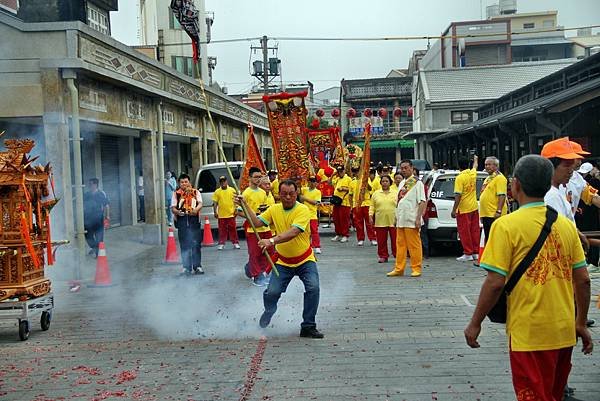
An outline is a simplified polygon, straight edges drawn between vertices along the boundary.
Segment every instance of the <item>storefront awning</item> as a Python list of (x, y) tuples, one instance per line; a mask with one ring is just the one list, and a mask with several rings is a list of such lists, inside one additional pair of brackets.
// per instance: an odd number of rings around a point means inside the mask
[[(414, 140), (399, 139), (387, 140), (376, 140), (372, 139), (370, 145), (372, 149), (384, 149), (407, 148), (414, 148)], [(364, 149), (364, 141), (357, 141), (352, 143)]]

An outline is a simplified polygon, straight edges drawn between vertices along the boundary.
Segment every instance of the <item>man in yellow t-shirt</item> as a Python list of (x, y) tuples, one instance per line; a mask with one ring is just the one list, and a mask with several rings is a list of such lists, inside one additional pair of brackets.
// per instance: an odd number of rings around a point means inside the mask
[(311, 214), (310, 222), (311, 240), (311, 245), (316, 254), (321, 254), (321, 249), (320, 238), (318, 230), (319, 226), (318, 215), (318, 207), (321, 201), (321, 191), (317, 187), (317, 177), (309, 177), (308, 183), (308, 187), (302, 188), (301, 195), (302, 203), (307, 206)]
[[(371, 205), (371, 189), (370, 185), (365, 186), (364, 191), (363, 199), (360, 205), (358, 203), (361, 180), (359, 176), (352, 181), (349, 194), (352, 211), (353, 222), (357, 237), (357, 246), (363, 246), (365, 239), (365, 229), (368, 240), (371, 241), (372, 245), (377, 245), (375, 230), (369, 219), (369, 209)], [(360, 169), (356, 169), (357, 174)]]
[(274, 170), (270, 170), (268, 173), (268, 177), (271, 183), (271, 191), (275, 202), (279, 202), (279, 181), (277, 177), (278, 173)]
[[(254, 285), (259, 286), (266, 286), (268, 280), (267, 275), (270, 270), (270, 263), (258, 245), (258, 240), (251, 226), (246, 221), (245, 225), (249, 259), (245, 267), (245, 273), (247, 277), (252, 279)], [(256, 167), (250, 167), (249, 172), (250, 178), (249, 183), (249, 187), (244, 190), (242, 195), (247, 205), (255, 214), (263, 212), (268, 208), (268, 198), (266, 192), (259, 187), (260, 182), (263, 175), (260, 169)], [(260, 226), (257, 230), (260, 238), (270, 238), (272, 234), (269, 228)], [(243, 210), (238, 207), (238, 213), (243, 214)]]
[(484, 168), (489, 175), (485, 180), (482, 186), (480, 196), (479, 214), (483, 227), (486, 240), (489, 236), (492, 223), (498, 218), (507, 213), (506, 199), (507, 189), (507, 179), (499, 170), (499, 161), (495, 156), (490, 156), (485, 159)]
[(476, 184), (478, 160), (475, 154), (472, 169), (468, 169), (469, 161), (465, 158), (459, 159), (459, 166), (460, 172), (456, 178), (454, 188), (455, 200), (451, 216), (457, 220), (457, 229), (461, 244), (463, 248), (463, 255), (456, 260), (462, 262), (478, 260), (480, 235), (479, 218), (476, 191)]
[[(506, 332), (509, 339), (509, 351), (514, 389), (518, 399), (545, 400), (562, 400), (571, 365), (571, 354), (577, 338), (581, 336), (585, 355), (592, 352), (593, 343), (586, 325), (590, 296), (590, 283), (583, 250), (575, 227), (570, 220), (559, 214), (540, 252), (522, 276), (507, 299), (507, 317)], [(481, 267), (487, 270), (487, 277), (481, 289), (477, 305), (470, 322), (464, 332), (467, 343), (472, 348), (479, 348), (477, 339), (481, 330), (481, 323), (500, 297), (507, 278), (511, 276), (536, 241), (546, 220), (545, 195), (550, 188), (554, 168), (550, 162), (537, 155), (526, 155), (517, 162), (511, 184), (512, 194), (521, 206), (519, 210), (496, 220), (492, 226), (489, 240), (482, 256)]]
[(342, 203), (339, 205), (334, 205), (333, 210), (333, 219), (335, 227), (335, 232), (336, 236), (332, 238), (332, 241), (339, 241), (343, 243), (347, 242), (350, 234), (350, 197), (349, 195), (352, 178), (346, 174), (343, 166), (337, 166), (337, 178), (335, 181), (335, 186), (334, 195), (342, 199)]
[[(258, 217), (250, 210), (249, 217), (257, 227), (266, 226), (274, 224), (278, 233), (275, 237), (260, 240), (259, 245), (262, 249), (271, 249), (275, 247), (278, 257), (276, 264), (278, 274), (272, 275), (268, 288), (263, 292), (264, 311), (259, 321), (260, 327), (267, 328), (277, 308), (277, 304), (281, 294), (285, 292), (292, 278), (297, 275), (305, 286), (304, 299), (303, 320), (300, 333), (300, 337), (323, 338), (323, 334), (316, 329), (316, 315), (318, 308), (320, 292), (318, 271), (310, 240), (310, 227), (311, 213), (307, 206), (297, 202), (298, 192), (297, 184), (291, 180), (285, 180), (280, 183), (280, 196), (281, 202), (271, 207)], [(237, 197), (235, 202), (245, 202), (244, 197)]]
[(214, 215), (218, 220), (218, 250), (223, 250), (228, 236), (235, 249), (240, 249), (239, 241), (236, 228), (236, 212), (234, 202), (234, 197), (236, 194), (236, 190), (228, 186), (228, 182), (226, 176), (220, 176), (219, 181), (220, 187), (215, 191), (212, 198), (213, 202), (213, 209)]

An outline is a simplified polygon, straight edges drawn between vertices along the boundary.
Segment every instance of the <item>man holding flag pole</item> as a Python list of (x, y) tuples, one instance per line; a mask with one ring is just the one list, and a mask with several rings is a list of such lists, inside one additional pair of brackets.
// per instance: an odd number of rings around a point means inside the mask
[[(199, 14), (197, 9), (195, 8), (193, 0), (172, 0), (170, 8), (182, 27), (190, 37), (192, 41), (194, 66), (196, 71), (196, 76), (201, 77), (198, 65), (199, 57), (198, 51), (200, 42), (199, 19)], [(218, 149), (226, 168), (228, 175), (237, 194), (241, 193), (236, 183), (225, 154), (219, 134), (215, 136)], [(205, 106), (206, 104), (206, 110), (213, 132), (217, 132), (215, 124), (210, 111), (208, 98), (201, 78), (198, 79)], [(279, 274), (267, 250), (263, 248), (263, 253), (275, 274)], [(248, 222), (257, 239), (260, 240), (260, 235), (252, 221), (250, 219)], [(248, 215), (247, 205), (242, 204), (242, 211), (247, 216)], [(253, 128), (249, 126), (250, 131)]]

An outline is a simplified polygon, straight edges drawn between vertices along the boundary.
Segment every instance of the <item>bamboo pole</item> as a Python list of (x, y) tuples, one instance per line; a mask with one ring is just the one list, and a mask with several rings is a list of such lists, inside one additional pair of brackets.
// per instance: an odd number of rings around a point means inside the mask
[[(207, 97), (202, 78), (200, 75), (199, 63), (195, 62), (195, 68), (202, 94), (206, 107), (207, 114), (213, 131), (215, 135), (217, 146), (224, 163), (232, 184), (237, 194), (241, 196), (241, 192), (234, 178), (222, 145), (221, 139), (215, 125), (210, 108), (209, 102)], [(261, 238), (253, 221), (249, 217), (248, 211), (244, 203), (240, 203), (246, 218), (259, 242)], [(263, 252), (276, 275), (279, 276), (279, 273), (271, 257), (266, 248), (264, 247)]]

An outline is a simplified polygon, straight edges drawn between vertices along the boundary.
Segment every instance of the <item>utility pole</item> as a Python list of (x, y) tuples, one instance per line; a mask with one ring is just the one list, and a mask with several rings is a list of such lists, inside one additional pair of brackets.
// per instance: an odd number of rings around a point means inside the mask
[(264, 95), (268, 95), (269, 70), (268, 57), (268, 40), (267, 35), (263, 36), (261, 40), (261, 44), (263, 55), (263, 75)]

